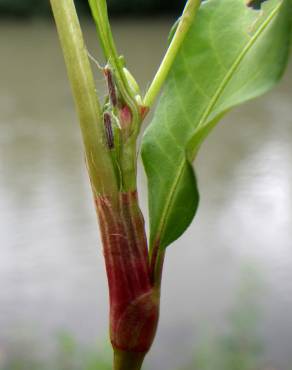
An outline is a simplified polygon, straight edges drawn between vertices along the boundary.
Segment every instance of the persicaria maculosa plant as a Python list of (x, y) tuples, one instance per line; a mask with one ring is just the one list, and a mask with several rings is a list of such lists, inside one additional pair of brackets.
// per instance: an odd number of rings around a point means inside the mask
[[(146, 94), (142, 95), (134, 78), (126, 68), (125, 59), (118, 53), (113, 37), (108, 17), (106, 0), (89, 0), (90, 6), (106, 61), (101, 68), (107, 85), (108, 96), (104, 104), (99, 103), (89, 59), (89, 55), (84, 42), (73, 0), (50, 0), (64, 55), (82, 130), (86, 160), (101, 232), (109, 288), (110, 306), (110, 337), (114, 352), (114, 370), (139, 370), (153, 341), (158, 323), (161, 279), (166, 248), (184, 232), (191, 222), (197, 210), (199, 199), (195, 174), (192, 164), (203, 141), (225, 113), (235, 106), (268, 91), (281, 77), (288, 59), (291, 31), (290, 0), (207, 0), (201, 4), (200, 0), (188, 0), (182, 15), (171, 29), (166, 54)], [(139, 207), (136, 179), (137, 155), (139, 151), (136, 144), (144, 120), (161, 91), (161, 95), (150, 124), (143, 135), (141, 153), (148, 180), (150, 225), (150, 236), (146, 236), (143, 216)]]

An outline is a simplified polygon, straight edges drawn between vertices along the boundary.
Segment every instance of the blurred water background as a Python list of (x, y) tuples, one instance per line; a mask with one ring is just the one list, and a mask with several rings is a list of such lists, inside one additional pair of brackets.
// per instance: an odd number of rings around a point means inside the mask
[[(86, 370), (108, 369), (97, 355), (98, 351), (103, 354), (107, 341), (107, 289), (100, 241), (90, 189), (83, 158), (81, 140), (60, 48), (53, 23), (47, 19), (34, 18), (24, 21), (2, 19), (0, 25), (0, 321), (0, 370), (44, 369), (54, 357), (60, 360), (53, 370), (79, 369)], [(195, 164), (201, 193), (201, 204), (196, 220), (183, 237), (168, 249), (163, 283), (161, 320), (156, 341), (146, 363), (147, 369), (238, 370), (292, 370), (292, 364), (292, 153), (292, 113), (291, 100), (292, 65), (290, 65), (284, 79), (277, 88), (265, 96), (236, 109), (221, 122), (205, 143)], [(126, 56), (128, 66), (145, 89), (151, 80), (165, 49), (167, 35), (174, 16), (147, 18), (114, 18), (113, 26), (119, 49)], [(89, 50), (102, 63), (94, 26), (87, 17), (82, 22)], [(143, 208), (147, 213), (146, 180), (140, 165), (139, 180)], [(103, 85), (102, 77), (96, 67), (95, 72), (97, 86)], [(68, 360), (74, 351), (79, 359), (74, 366)], [(82, 352), (81, 348), (90, 348), (94, 355)]]

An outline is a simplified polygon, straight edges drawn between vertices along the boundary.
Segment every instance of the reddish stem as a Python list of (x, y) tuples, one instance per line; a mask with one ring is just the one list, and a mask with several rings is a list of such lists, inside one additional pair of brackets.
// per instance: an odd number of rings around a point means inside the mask
[(148, 255), (148, 250), (143, 217), (138, 205), (137, 192), (120, 193), (117, 207), (110, 198), (104, 196), (96, 198), (96, 205), (100, 223), (109, 288), (110, 304), (110, 334), (113, 347), (122, 351), (147, 353), (155, 336), (159, 313), (159, 298), (152, 284)]

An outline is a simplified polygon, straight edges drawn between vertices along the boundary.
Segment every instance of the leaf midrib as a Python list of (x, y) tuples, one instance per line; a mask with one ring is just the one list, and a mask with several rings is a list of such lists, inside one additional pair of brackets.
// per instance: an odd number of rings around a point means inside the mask
[[(266, 29), (274, 18), (282, 5), (281, 1), (275, 8), (259, 28), (257, 31), (239, 54), (229, 70), (227, 72), (222, 82), (219, 86), (205, 111), (203, 113), (196, 129), (200, 129), (210, 114), (216, 103), (229, 82), (232, 78), (233, 74), (239, 66), (242, 61), (250, 49), (252, 48), (256, 41)], [(185, 156), (181, 162), (180, 162), (178, 171), (176, 175), (168, 197), (166, 201), (164, 210), (162, 214), (161, 220), (158, 227), (156, 235), (153, 239), (152, 245), (154, 245), (158, 239), (159, 240), (165, 226), (169, 211), (173, 202), (174, 197), (176, 188), (179, 182), (183, 172), (186, 159)]]

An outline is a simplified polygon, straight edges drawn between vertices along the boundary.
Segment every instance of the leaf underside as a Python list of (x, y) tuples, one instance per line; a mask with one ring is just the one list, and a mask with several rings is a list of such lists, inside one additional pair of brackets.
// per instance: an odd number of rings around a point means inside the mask
[(148, 180), (150, 224), (150, 245), (159, 244), (161, 248), (166, 247), (180, 236), (190, 224), (197, 210), (199, 198), (194, 172), (191, 164), (202, 142), (226, 111), (235, 106), (268, 91), (281, 77), (287, 61), (290, 39), (290, 26), (291, 22), (288, 9), (288, 0), (268, 0), (262, 3), (261, 12), (248, 7), (245, 0), (208, 0), (202, 4), (194, 22), (179, 52), (165, 85), (152, 121), (144, 134), (142, 145), (142, 157)]

